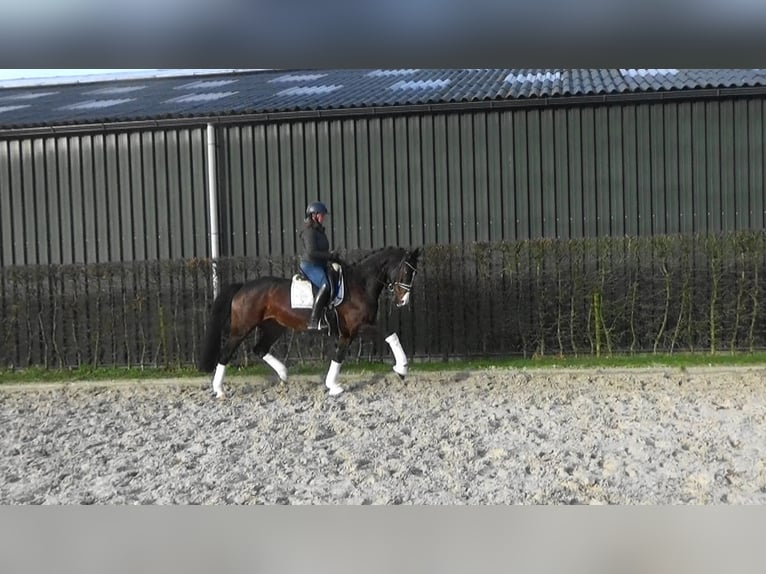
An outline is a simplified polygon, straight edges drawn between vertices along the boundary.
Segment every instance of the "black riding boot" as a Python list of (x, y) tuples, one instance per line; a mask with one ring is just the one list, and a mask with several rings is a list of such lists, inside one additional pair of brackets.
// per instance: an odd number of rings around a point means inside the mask
[(330, 297), (330, 290), (329, 286), (326, 282), (319, 290), (316, 296), (312, 310), (311, 317), (307, 326), (308, 330), (319, 330), (319, 318)]

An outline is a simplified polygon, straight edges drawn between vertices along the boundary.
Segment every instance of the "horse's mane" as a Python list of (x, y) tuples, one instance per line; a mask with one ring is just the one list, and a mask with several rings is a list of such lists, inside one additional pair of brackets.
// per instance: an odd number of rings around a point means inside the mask
[(388, 252), (392, 254), (396, 253), (398, 257), (406, 251), (404, 248), (393, 246), (385, 246), (387, 247), (378, 248), (364, 255), (357, 261), (351, 264), (353, 267), (365, 267), (372, 263), (373, 260), (377, 261), (377, 259)]
[(343, 261), (351, 276), (357, 277), (364, 282), (367, 277), (376, 275), (379, 269), (384, 265), (388, 267), (397, 264), (406, 250), (402, 248), (394, 246), (385, 246), (387, 247), (378, 248), (361, 256), (358, 260), (352, 261)]
[(377, 256), (381, 253), (386, 250), (394, 249), (396, 248), (387, 246), (385, 247), (378, 248), (374, 250), (363, 255), (355, 264), (361, 264), (367, 261), (372, 258)]

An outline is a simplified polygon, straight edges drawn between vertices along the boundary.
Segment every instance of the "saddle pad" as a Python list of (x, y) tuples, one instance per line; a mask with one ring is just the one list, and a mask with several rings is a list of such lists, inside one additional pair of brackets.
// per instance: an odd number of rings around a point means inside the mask
[(305, 308), (312, 309), (314, 300), (313, 291), (311, 281), (300, 279), (298, 275), (292, 277), (291, 290), (291, 304), (292, 308)]
[(336, 294), (334, 298), (330, 303), (331, 307), (336, 307), (340, 305), (343, 301), (345, 294), (345, 282), (342, 267), (337, 263), (332, 263), (332, 267), (334, 268), (338, 275), (338, 283), (336, 286)]
[[(295, 309), (302, 308), (312, 308), (314, 300), (313, 287), (310, 281), (303, 279), (297, 274), (292, 277), (291, 290), (291, 307)], [(341, 266), (335, 263), (333, 265), (339, 276), (339, 281), (336, 287), (336, 295), (329, 303), (329, 307), (336, 307), (342, 303), (345, 295), (345, 284)]]

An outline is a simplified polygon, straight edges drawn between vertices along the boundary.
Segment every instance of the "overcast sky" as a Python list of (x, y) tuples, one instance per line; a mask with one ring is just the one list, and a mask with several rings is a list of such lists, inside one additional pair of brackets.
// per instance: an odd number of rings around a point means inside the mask
[(0, 79), (22, 79), (39, 78), (60, 77), (79, 76), (91, 74), (111, 73), (122, 72), (149, 71), (146, 69), (141, 70), (131, 69), (37, 69), (0, 69)]
[(151, 69), (0, 69), (0, 87), (14, 87), (49, 84), (54, 83), (58, 84), (70, 81), (74, 82), (108, 78), (109, 77), (131, 77), (136, 74), (144, 74), (160, 71)]
[(235, 71), (230, 69), (0, 69), (0, 87), (11, 87), (35, 85), (41, 85), (71, 81), (103, 80), (113, 78), (151, 77), (226, 72)]

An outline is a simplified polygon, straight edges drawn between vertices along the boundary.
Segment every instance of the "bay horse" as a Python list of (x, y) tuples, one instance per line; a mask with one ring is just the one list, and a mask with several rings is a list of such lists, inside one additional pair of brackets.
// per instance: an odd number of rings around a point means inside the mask
[[(237, 283), (224, 286), (213, 303), (205, 340), (198, 365), (200, 371), (213, 372), (213, 391), (218, 398), (224, 398), (223, 381), (226, 366), (241, 343), (255, 329), (256, 341), (253, 351), (276, 372), (282, 382), (286, 382), (288, 377), (285, 365), (270, 353), (271, 346), (288, 330), (306, 331), (311, 309), (293, 308), (291, 302), (291, 278), (267, 276), (244, 283)], [(408, 305), (421, 248), (410, 251), (400, 247), (390, 246), (370, 253), (354, 264), (341, 264), (345, 283), (344, 298), (336, 308), (338, 340), (325, 382), (330, 395), (338, 395), (344, 390), (336, 381), (349, 346), (359, 333), (361, 327), (374, 325), (378, 309), (378, 300), (384, 287), (391, 291), (397, 308)], [(407, 357), (395, 332), (385, 339), (391, 348), (396, 360), (393, 370), (402, 378), (407, 374)]]

